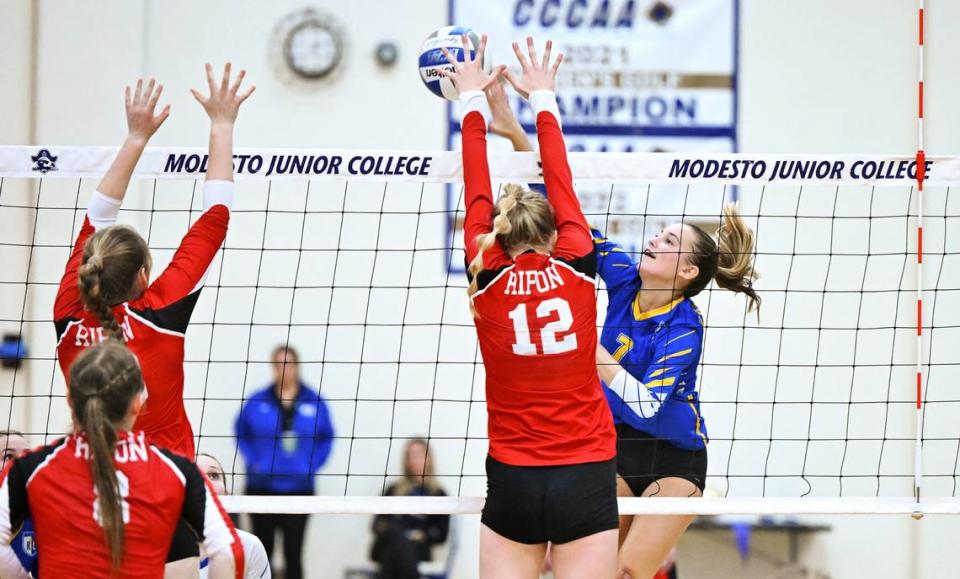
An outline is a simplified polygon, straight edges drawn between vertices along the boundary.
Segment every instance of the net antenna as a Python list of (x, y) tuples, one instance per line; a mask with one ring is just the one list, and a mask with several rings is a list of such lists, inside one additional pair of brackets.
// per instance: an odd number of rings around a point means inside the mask
[[(924, 0), (918, 0), (918, 100), (916, 165), (917, 169), (917, 238), (916, 242), (917, 266), (916, 274), (917, 292), (917, 374), (916, 415), (915, 482), (915, 499), (920, 505), (923, 470), (923, 453), (922, 449), (923, 421), (923, 268), (923, 243), (925, 162), (926, 158), (924, 147), (924, 70), (925, 66), (924, 43)], [(918, 507), (913, 514), (914, 519), (920, 519), (923, 515), (922, 510)]]

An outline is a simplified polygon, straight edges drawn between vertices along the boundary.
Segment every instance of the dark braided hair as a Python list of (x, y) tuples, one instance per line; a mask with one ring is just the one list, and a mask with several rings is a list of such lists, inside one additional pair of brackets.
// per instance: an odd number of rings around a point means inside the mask
[(753, 260), (755, 249), (755, 235), (743, 220), (735, 204), (725, 204), (724, 215), (718, 234), (718, 242), (697, 225), (688, 224), (695, 233), (691, 253), (688, 258), (690, 264), (698, 267), (699, 273), (684, 290), (684, 296), (689, 298), (697, 295), (714, 279), (721, 288), (746, 294), (750, 303), (748, 311), (758, 310), (762, 299), (753, 287), (753, 283), (759, 276), (754, 267)]

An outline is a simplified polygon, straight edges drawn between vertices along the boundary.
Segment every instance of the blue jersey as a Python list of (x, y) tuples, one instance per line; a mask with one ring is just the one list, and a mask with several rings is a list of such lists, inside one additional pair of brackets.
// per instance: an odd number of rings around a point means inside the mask
[(638, 398), (625, 393), (623, 397), (604, 384), (604, 389), (616, 424), (625, 423), (634, 428), (685, 449), (704, 449), (708, 440), (706, 427), (702, 418), (696, 384), (703, 337), (703, 323), (701, 314), (692, 301), (681, 297), (660, 308), (645, 312), (640, 312), (638, 298), (641, 283), (636, 264), (622, 248), (606, 239), (594, 228), (593, 233), (598, 254), (598, 272), (607, 287), (609, 303), (600, 342), (631, 376), (640, 382), (639, 388), (645, 387), (658, 403), (655, 413), (644, 412), (634, 401)]
[(11, 543), (11, 547), (16, 555), (25, 571), (31, 573), (33, 578), (36, 579), (39, 575), (38, 553), (32, 518), (27, 518), (24, 522), (19, 533), (13, 539)]

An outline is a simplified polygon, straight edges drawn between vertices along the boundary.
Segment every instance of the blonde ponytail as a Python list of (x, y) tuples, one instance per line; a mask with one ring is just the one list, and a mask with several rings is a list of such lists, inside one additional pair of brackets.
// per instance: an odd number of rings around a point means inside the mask
[(760, 275), (755, 271), (753, 261), (755, 250), (755, 234), (745, 223), (734, 204), (727, 204), (724, 208), (724, 217), (718, 235), (718, 264), (715, 280), (721, 288), (745, 294), (750, 302), (748, 311), (758, 310), (762, 299), (753, 288), (753, 283)]
[(698, 274), (683, 291), (684, 297), (693, 297), (700, 293), (712, 280), (716, 280), (718, 286), (724, 289), (745, 294), (749, 301), (748, 311), (758, 310), (762, 299), (753, 287), (753, 282), (760, 277), (754, 268), (755, 235), (742, 218), (735, 204), (729, 203), (724, 206), (723, 216), (716, 241), (701, 228), (692, 224), (688, 224), (695, 233), (689, 262), (699, 268)]
[(510, 212), (517, 206), (518, 190), (522, 191), (517, 185), (507, 185), (503, 194), (498, 200), (496, 206), (496, 212), (493, 222), (493, 227), (491, 231), (477, 236), (476, 241), (478, 248), (477, 254), (467, 268), (472, 279), (467, 291), (469, 297), (478, 292), (477, 276), (483, 268), (483, 258), (484, 252), (492, 247), (498, 236), (506, 236), (512, 231), (512, 225), (509, 218)]

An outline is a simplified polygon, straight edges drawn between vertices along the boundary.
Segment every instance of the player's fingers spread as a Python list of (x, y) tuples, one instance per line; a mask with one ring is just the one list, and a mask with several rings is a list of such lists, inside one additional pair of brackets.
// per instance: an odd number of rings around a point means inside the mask
[(132, 103), (131, 98), (131, 90), (130, 86), (126, 86), (125, 89), (125, 104), (128, 109), (130, 107)]
[(551, 71), (554, 76), (557, 74), (558, 69), (563, 61), (564, 57), (564, 53), (559, 53), (552, 67)]
[(245, 77), (246, 72), (245, 70), (241, 70), (238, 75), (233, 85), (230, 90), (232, 95), (236, 95)]
[(530, 62), (533, 67), (536, 67), (537, 63), (536, 50), (534, 45), (534, 41), (532, 36), (528, 36), (526, 40), (527, 40), (527, 45)]
[(541, 68), (546, 69), (549, 67), (552, 48), (552, 40), (547, 40), (546, 42), (544, 55), (542, 61)]
[(193, 96), (201, 105), (205, 105), (205, 100), (203, 96), (198, 91), (194, 89), (190, 89), (190, 91)]
[(133, 102), (134, 104), (138, 103), (141, 99), (141, 94), (143, 86), (143, 83), (142, 79), (138, 79), (135, 89)]
[(472, 62), (470, 51), (470, 47), (471, 45), (468, 38), (466, 34), (462, 34), (461, 37), (461, 61), (466, 64)]
[(155, 79), (150, 79), (147, 84), (145, 89), (143, 93), (143, 100), (149, 103), (150, 99), (151, 101), (153, 91), (155, 87), (156, 83)]
[(222, 78), (220, 88), (221, 93), (226, 93), (229, 88), (229, 83), (231, 71), (231, 64), (232, 63), (228, 62), (224, 64), (224, 69)]
[(526, 59), (521, 50), (518, 42), (513, 42), (512, 46), (515, 53), (517, 57), (522, 69), (526, 69), (528, 67), (528, 63)]
[(256, 85), (251, 85), (247, 90), (238, 97), (239, 103), (242, 104), (248, 98), (253, 94), (256, 89)]
[(479, 44), (477, 48), (475, 60), (481, 63), (481, 67), (483, 62), (483, 57), (485, 50), (487, 42), (487, 35), (483, 34), (480, 39)]
[(455, 67), (457, 66), (457, 62), (450, 52), (446, 47), (441, 47), (441, 51), (449, 63)]
[(164, 88), (162, 84), (158, 85), (156, 91), (152, 95), (149, 101), (148, 105), (151, 111), (154, 109), (157, 104), (159, 99), (163, 92), (163, 88)]
[(170, 114), (171, 107), (168, 103), (164, 108), (158, 116), (157, 118), (158, 120), (157, 124), (158, 126), (164, 122)]
[(209, 90), (211, 95), (215, 92), (215, 81), (213, 75), (213, 66), (208, 62), (205, 66), (206, 75), (207, 77)]

